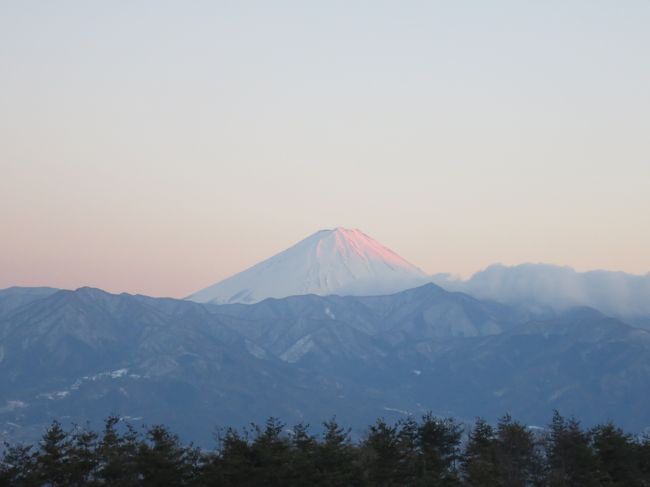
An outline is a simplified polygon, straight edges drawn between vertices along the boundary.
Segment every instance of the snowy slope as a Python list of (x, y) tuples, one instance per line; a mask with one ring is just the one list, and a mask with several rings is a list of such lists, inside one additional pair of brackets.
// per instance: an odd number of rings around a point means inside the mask
[(313, 294), (322, 295), (376, 295), (393, 293), (426, 283), (430, 280), (425, 273), (357, 229), (336, 228), (317, 232), (284, 251), (242, 272), (191, 295), (187, 299), (198, 302), (229, 303), (254, 303), (270, 297), (279, 298), (295, 295)]

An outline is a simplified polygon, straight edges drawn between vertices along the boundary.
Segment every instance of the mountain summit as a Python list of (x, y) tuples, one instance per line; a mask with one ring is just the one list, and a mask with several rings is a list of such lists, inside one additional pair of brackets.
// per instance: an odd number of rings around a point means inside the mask
[(377, 295), (398, 292), (428, 282), (428, 276), (421, 270), (359, 230), (340, 227), (317, 232), (285, 250), (233, 276), (191, 295), (187, 299), (198, 302), (227, 303), (254, 303), (270, 297), (279, 298), (295, 295), (313, 294), (322, 295), (338, 294), (343, 295)]

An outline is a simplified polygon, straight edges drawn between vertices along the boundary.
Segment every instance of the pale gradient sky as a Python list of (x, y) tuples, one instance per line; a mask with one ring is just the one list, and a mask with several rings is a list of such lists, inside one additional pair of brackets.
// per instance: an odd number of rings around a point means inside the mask
[(650, 11), (649, 1), (334, 1), (320, 2), (112, 1), (108, 2), (0, 0), (0, 288), (14, 285), (95, 286), (110, 290), (182, 297), (255, 263), (323, 227), (358, 227), (429, 273), (450, 272), (466, 276), (492, 263), (546, 262), (570, 265), (580, 270), (603, 268), (641, 274), (650, 271)]

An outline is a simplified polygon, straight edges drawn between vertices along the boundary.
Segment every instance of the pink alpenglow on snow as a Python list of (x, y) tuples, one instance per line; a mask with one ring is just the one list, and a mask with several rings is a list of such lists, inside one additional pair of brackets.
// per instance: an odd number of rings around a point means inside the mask
[(319, 231), (291, 247), (256, 265), (233, 276), (191, 295), (188, 299), (199, 302), (226, 303), (253, 303), (268, 298), (280, 298), (293, 295), (315, 294), (320, 295), (379, 295), (397, 292), (429, 282), (427, 274), (392, 251), (357, 229), (338, 228)]

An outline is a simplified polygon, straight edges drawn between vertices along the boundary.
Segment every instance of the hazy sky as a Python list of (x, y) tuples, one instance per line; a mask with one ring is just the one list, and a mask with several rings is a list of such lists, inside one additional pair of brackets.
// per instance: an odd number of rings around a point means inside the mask
[(108, 290), (183, 296), (266, 258), (319, 229), (339, 226), (358, 227), (426, 271), (468, 275), (492, 263), (547, 262), (570, 265), (580, 270), (603, 268), (645, 274), (650, 266), (650, 1), (428, 1), (219, 2), (213, 1), (0, 1), (0, 285), (98, 286)]

